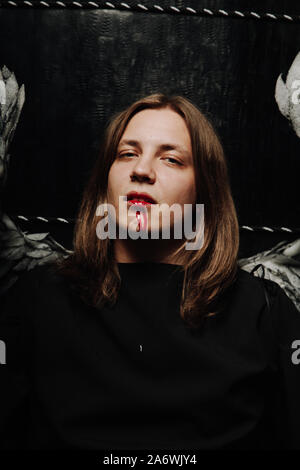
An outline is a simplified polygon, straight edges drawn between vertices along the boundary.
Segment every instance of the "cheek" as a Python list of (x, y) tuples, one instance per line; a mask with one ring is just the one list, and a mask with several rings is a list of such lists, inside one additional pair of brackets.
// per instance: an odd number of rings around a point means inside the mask
[(116, 171), (115, 172), (115, 168), (111, 167), (108, 177), (108, 183), (107, 190), (109, 198), (112, 199), (117, 197), (116, 192), (116, 191), (119, 187), (120, 190), (118, 179), (118, 175)]
[(192, 204), (196, 203), (197, 195), (196, 187), (196, 183), (195, 179), (194, 174), (192, 174), (189, 180), (188, 186), (187, 195), (189, 199), (189, 203), (193, 203)]
[(178, 200), (179, 201), (183, 204), (191, 204), (195, 203), (196, 199), (196, 192), (195, 185), (193, 179), (187, 179), (189, 180), (184, 179), (184, 180), (180, 182), (175, 186), (174, 191), (176, 191), (176, 195)]

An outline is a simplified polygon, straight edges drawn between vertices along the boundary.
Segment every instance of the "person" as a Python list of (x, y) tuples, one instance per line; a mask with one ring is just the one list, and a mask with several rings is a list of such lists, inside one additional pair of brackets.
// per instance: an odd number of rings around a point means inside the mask
[[(182, 449), (300, 449), (300, 366), (299, 362), (300, 314), (286, 294), (275, 282), (261, 279), (239, 268), (237, 261), (239, 245), (239, 225), (230, 187), (227, 165), (222, 146), (213, 126), (198, 108), (186, 98), (158, 93), (142, 98), (112, 118), (106, 130), (100, 152), (83, 195), (74, 232), (74, 251), (69, 257), (55, 264), (36, 268), (22, 276), (10, 290), (0, 316), (0, 337), (6, 343), (7, 363), (1, 367), (0, 446), (5, 449)], [(185, 215), (192, 227), (178, 238), (176, 230), (184, 227)], [(203, 206), (205, 214), (197, 220), (198, 208)], [(168, 211), (175, 203), (178, 211)], [(191, 207), (193, 212), (184, 212), (185, 207)]]

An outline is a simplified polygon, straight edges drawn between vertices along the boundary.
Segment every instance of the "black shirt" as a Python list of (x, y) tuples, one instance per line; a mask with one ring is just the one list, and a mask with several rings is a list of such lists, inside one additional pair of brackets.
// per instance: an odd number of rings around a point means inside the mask
[(266, 281), (272, 306), (268, 310), (261, 280), (240, 269), (227, 306), (221, 314), (207, 319), (203, 328), (195, 331), (188, 327), (180, 317), (179, 308), (183, 276), (176, 265), (157, 263), (118, 263), (122, 281), (116, 306), (98, 310), (84, 304), (69, 288), (65, 280), (45, 265), (24, 275), (9, 291), (0, 315), (0, 339), (6, 343), (6, 364), (0, 365), (0, 448), (51, 449), (233, 449), (300, 448), (300, 313), (281, 288), (272, 281)]

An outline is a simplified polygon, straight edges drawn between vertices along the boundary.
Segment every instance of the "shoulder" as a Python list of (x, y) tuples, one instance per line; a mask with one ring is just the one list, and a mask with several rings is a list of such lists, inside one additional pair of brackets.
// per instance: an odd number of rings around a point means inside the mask
[(58, 274), (55, 266), (49, 265), (42, 265), (22, 274), (12, 287), (7, 291), (0, 313), (0, 330), (1, 338), (12, 349), (18, 349), (18, 338), (22, 337), (27, 344), (33, 338), (38, 348), (42, 347), (42, 343), (50, 336), (59, 338), (64, 336), (66, 330), (70, 330), (74, 324), (74, 309), (76, 309), (76, 303), (70, 295), (64, 278)]
[(52, 264), (47, 264), (42, 266), (38, 266), (29, 271), (23, 272), (19, 274), (18, 278), (15, 282), (2, 296), (1, 301), (4, 311), (8, 311), (17, 310), (19, 306), (24, 310), (29, 310), (38, 299), (44, 299), (44, 300), (57, 293), (59, 289), (63, 289), (64, 283), (64, 279), (57, 273), (56, 265)]
[(236, 283), (238, 287), (236, 295), (239, 297), (244, 297), (249, 305), (256, 305), (256, 309), (271, 313), (270, 314), (270, 319), (279, 337), (288, 333), (297, 332), (300, 338), (300, 313), (293, 300), (278, 283), (269, 279), (257, 277), (239, 268)]
[(237, 277), (237, 283), (241, 289), (248, 290), (255, 292), (263, 291), (265, 298), (268, 297), (270, 309), (275, 304), (280, 302), (287, 305), (292, 306), (297, 310), (295, 303), (291, 300), (292, 296), (288, 296), (284, 289), (276, 282), (270, 279), (257, 277), (250, 273), (244, 270), (239, 267)]
[(246, 293), (250, 296), (250, 293), (255, 294), (260, 296), (263, 294), (262, 298), (270, 308), (281, 305), (298, 311), (295, 300), (291, 299), (295, 297), (295, 293), (291, 293), (290, 295), (287, 295), (286, 291), (276, 282), (270, 279), (258, 277), (244, 270), (239, 267), (238, 269), (236, 283), (238, 289), (244, 294)]
[(263, 299), (266, 299), (266, 294), (271, 305), (277, 296), (286, 296), (285, 292), (278, 283), (269, 279), (259, 277), (246, 271), (239, 267), (238, 268), (236, 282), (237, 287), (244, 293), (248, 292), (254, 294), (263, 294)]
[(280, 316), (281, 312), (287, 309), (296, 310), (294, 303), (290, 300), (283, 289), (274, 281), (267, 279), (258, 277), (238, 267), (235, 281), (228, 290), (229, 308), (228, 315), (234, 317), (242, 318), (243, 323), (248, 318), (250, 322), (271, 310), (274, 318)]
[[(235, 281), (230, 289), (232, 302), (240, 307), (242, 306), (244, 307), (246, 306), (252, 310), (251, 307), (257, 309), (264, 305), (266, 301), (265, 294), (265, 286), (263, 279), (255, 276), (239, 267), (238, 267)], [(277, 286), (273, 281), (269, 281), (271, 285), (269, 289), (275, 291)]]

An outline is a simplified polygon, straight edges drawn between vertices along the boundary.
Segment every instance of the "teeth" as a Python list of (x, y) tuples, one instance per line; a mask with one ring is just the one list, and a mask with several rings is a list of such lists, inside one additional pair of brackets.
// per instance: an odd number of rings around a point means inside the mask
[(155, 203), (151, 200), (138, 198), (136, 197), (132, 197), (128, 199), (128, 202), (132, 202), (133, 203), (132, 201), (135, 201), (134, 204), (137, 204), (138, 202), (142, 203), (153, 204)]
[(134, 200), (138, 202), (133, 202), (136, 204), (140, 202), (146, 203), (144, 202), (148, 203), (152, 203), (150, 201), (142, 199), (141, 199), (134, 198), (130, 200), (130, 201)]

